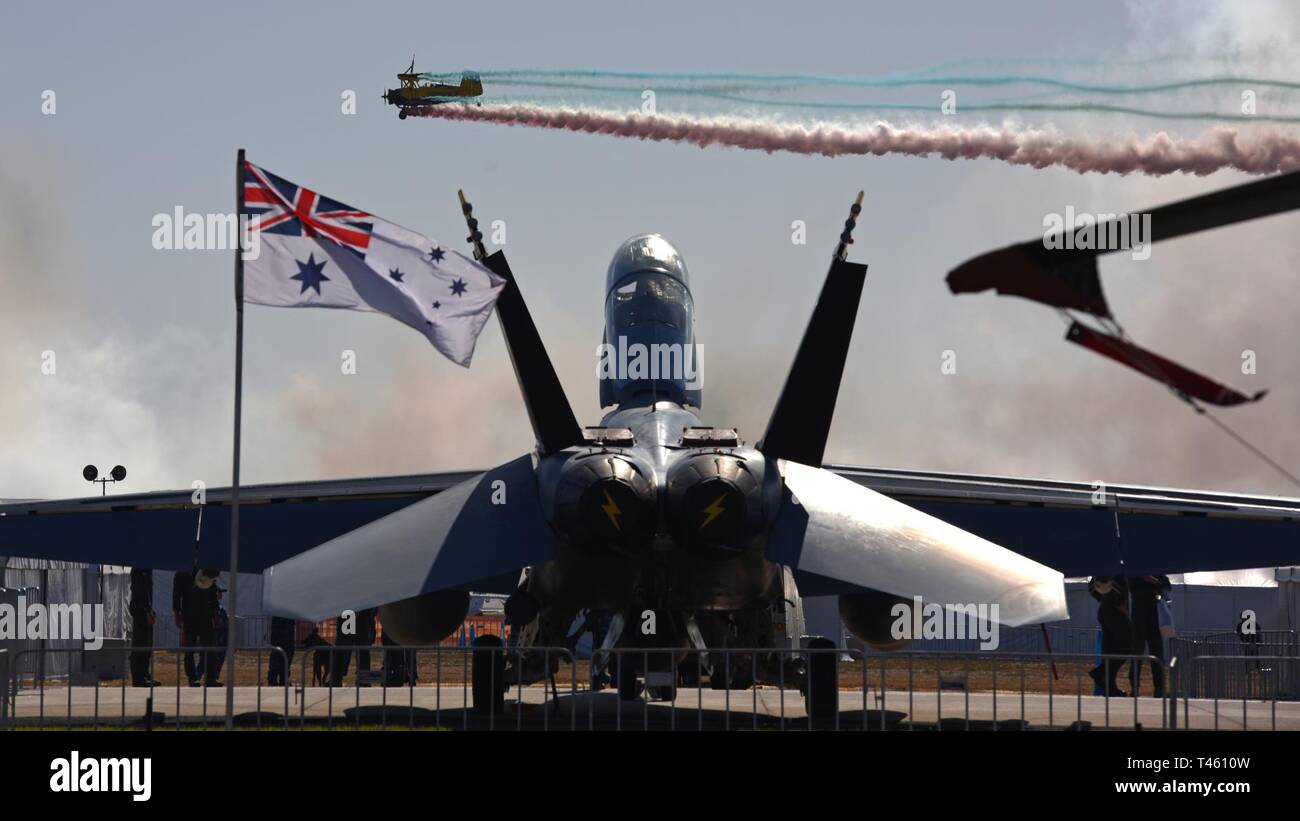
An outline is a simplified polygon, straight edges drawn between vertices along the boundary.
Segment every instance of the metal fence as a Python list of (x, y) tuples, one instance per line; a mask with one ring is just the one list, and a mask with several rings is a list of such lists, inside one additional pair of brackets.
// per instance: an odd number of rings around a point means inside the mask
[[(123, 660), (130, 656), (129, 638), (101, 637), (102, 648), (88, 651), (82, 639), (17, 638), (0, 640), (0, 648), (12, 652), (11, 673), (16, 676), (18, 688), (38, 687), (41, 682), (75, 679), (81, 684), (106, 680), (117, 680), (126, 677), (129, 669)], [(253, 616), (233, 619), (229, 629), (236, 630), (239, 647), (263, 647), (269, 644), (269, 617)], [(28, 603), (40, 603), (42, 594), (40, 588), (0, 588), (0, 605), (7, 604), (16, 607), (21, 597)], [(176, 628), (169, 621), (165, 630), (161, 619), (155, 629), (157, 647), (180, 646), (182, 642)], [(50, 650), (42, 653), (26, 652), (39, 649)]]
[[(122, 669), (128, 669), (131, 653), (148, 652), (153, 676), (174, 670), (174, 680), (164, 683), (155, 681), (146, 686), (130, 687), (124, 677), (114, 686), (72, 684), (59, 680), (40, 679), (26, 689), (18, 687), (23, 669), (32, 665), (24, 657), (40, 655), (73, 654), (84, 651), (64, 648), (35, 648), (0, 654), (0, 682), (0, 703), (8, 704), (7, 723), (0, 721), (0, 730), (18, 727), (111, 728), (142, 727), (146, 729), (172, 728), (177, 729), (206, 728), (216, 721), (224, 721), (224, 686), (181, 684), (189, 656), (204, 656), (207, 663), (226, 656), (225, 646), (191, 646), (120, 649)], [(288, 729), (290, 713), (288, 682), (278, 687), (262, 686), (260, 672), (269, 668), (271, 659), (280, 658), (286, 670), (288, 665), (283, 649), (272, 647), (237, 649), (236, 659), (251, 660), (258, 677), (258, 686), (241, 688), (236, 710), (243, 715), (241, 723), (262, 727), (277, 723)]]
[[(1185, 657), (1166, 664), (1150, 656), (1113, 656), (1103, 659), (1098, 677), (1128, 688), (1131, 665), (1160, 667), (1169, 686), (1163, 696), (1093, 695), (1095, 654), (923, 652), (876, 656), (835, 648), (723, 648), (704, 651), (678, 648), (612, 648), (583, 660), (564, 647), (320, 647), (287, 653), (275, 647), (241, 648), (221, 672), (234, 677), (236, 725), (259, 728), (672, 731), (728, 730), (1015, 731), (1054, 729), (1300, 729), (1300, 703), (1283, 701), (1280, 658), (1265, 655)], [(224, 657), (224, 648), (170, 647), (149, 649), (152, 686), (130, 687), (124, 680), (105, 687), (44, 679), (20, 691), (17, 684), (29, 656), (77, 652), (65, 649), (38, 648), (0, 653), (0, 727), (106, 728), (132, 726), (158, 730), (215, 728), (224, 724), (225, 688), (190, 683), (199, 656)], [(1199, 698), (1184, 684), (1219, 675), (1222, 668), (1259, 662), (1274, 681), (1241, 699)], [(128, 670), (130, 649), (122, 649), (122, 668)]]
[[(235, 712), (239, 726), (291, 728), (438, 728), (480, 730), (644, 730), (829, 729), (931, 731), (1135, 728), (1300, 729), (1300, 702), (1295, 701), (1296, 654), (1179, 654), (1166, 663), (1150, 656), (1097, 656), (1093, 653), (989, 652), (902, 652), (883, 657), (834, 647), (744, 649), (612, 648), (582, 659), (563, 647), (339, 647), (325, 645), (287, 652), (271, 647), (239, 648), (233, 664), (225, 662), (225, 648), (165, 647), (148, 649), (151, 686), (131, 687), (126, 677), (107, 686), (86, 684), (84, 678), (29, 680), (27, 670), (51, 666), (55, 655), (83, 652), (67, 648), (28, 648), (0, 653), (0, 726), (207, 728), (224, 721), (224, 689), (204, 685), (196, 664), (221, 664), (225, 676), (235, 676)], [(1092, 694), (1100, 679), (1131, 690), (1133, 666), (1161, 671), (1167, 686), (1159, 697), (1152, 695), (1148, 677), (1138, 698)], [(813, 684), (812, 669), (818, 667), (834, 676), (831, 689)], [(121, 671), (129, 670), (133, 648), (114, 648)]]
[[(271, 617), (263, 615), (240, 615), (229, 618), (228, 629), (236, 632), (238, 646), (243, 647), (254, 647), (267, 646), (270, 642), (270, 623)], [(157, 622), (154, 626), (153, 642), (159, 646), (177, 646), (184, 643), (180, 630), (171, 614), (159, 612)]]
[(1217, 632), (1194, 637), (1177, 637), (1170, 640), (1170, 655), (1184, 662), (1180, 694), (1190, 698), (1231, 699), (1273, 699), (1294, 701), (1300, 698), (1300, 632), (1285, 630), (1262, 630), (1257, 633), (1243, 636), (1233, 632)]
[[(305, 728), (309, 721), (331, 728), (347, 726), (383, 729), (422, 726), (468, 729), (536, 729), (579, 729), (577, 702), (581, 667), (570, 649), (562, 647), (463, 647), (432, 645), (428, 646), (384, 646), (367, 648), (328, 646), (309, 648), (303, 653), (295, 695), (298, 700), (298, 725)], [(359, 664), (363, 652), (380, 660), (380, 671), (357, 668), (349, 688), (339, 673), (355, 655)], [(543, 670), (550, 671), (541, 687), (523, 684), (526, 657), (539, 660)], [(488, 690), (499, 694), (485, 699), (474, 691), (474, 673), (477, 665), (482, 665)], [(566, 722), (556, 716), (561, 699), (560, 678), (567, 679), (563, 692), (568, 705)], [(515, 708), (507, 712), (505, 696), (513, 687)], [(309, 661), (312, 666), (311, 687), (307, 687)], [(342, 718), (336, 718), (336, 710), (343, 710)]]
[[(1035, 626), (999, 627), (997, 652), (1023, 653), (1046, 652), (1072, 654), (1100, 653), (1100, 629), (1096, 627)], [(983, 651), (980, 638), (948, 639), (930, 639), (920, 638), (913, 641), (907, 648), (909, 652), (926, 653), (944, 653), (974, 651)], [(1223, 631), (1192, 629), (1179, 632), (1179, 637), (1168, 641), (1198, 640), (1205, 637), (1223, 635)], [(880, 651), (869, 648), (862, 648), (867, 655), (893, 655), (896, 651)], [(856, 646), (856, 640), (850, 639), (850, 643)]]
[[(84, 670), (86, 666), (81, 649), (83, 645), (80, 639), (16, 638), (0, 639), (0, 647), (16, 655), (11, 663), (23, 673), (24, 680), (34, 680), (38, 678), (64, 678)], [(15, 614), (14, 626), (25, 625), (27, 618), (25, 608), (34, 604), (44, 606), (47, 602), (47, 590), (38, 586), (0, 587), (0, 606), (12, 607)], [(10, 577), (18, 573), (35, 577), (45, 573), (55, 573), (79, 581), (85, 572), (80, 569), (72, 571), (41, 571), (8, 569), (7, 573)], [(80, 651), (75, 654), (59, 653), (18, 655), (20, 651), (37, 648), (74, 649)], [(104, 638), (104, 643), (109, 646), (123, 644), (120, 637)], [(101, 624), (100, 628), (108, 629), (109, 624)]]
[[(1051, 626), (1005, 627), (999, 626), (997, 633), (998, 642), (995, 651), (1000, 652), (1023, 653), (1045, 652), (1075, 654), (1084, 654), (1098, 651), (1099, 628), (1078, 628)], [(973, 637), (946, 639), (915, 639), (907, 648), (909, 652), (921, 653), (987, 652), (986, 648), (981, 647), (981, 639)], [(868, 647), (858, 647), (859, 642), (850, 638), (849, 644), (869, 656), (895, 655), (896, 651), (878, 650)]]
[[(20, 602), (41, 600), (40, 588), (30, 587), (0, 587), (0, 605), (17, 609)], [(0, 648), (8, 650), (11, 655), (20, 651), (39, 648), (42, 644), (40, 639), (18, 638), (0, 639)], [(22, 671), (29, 677), (66, 674), (66, 670), (55, 669), (48, 671), (39, 668), (40, 663), (50, 661), (46, 657), (36, 656), (29, 656), (25, 659), (32, 669)], [(25, 619), (25, 614), (19, 614), (15, 620), (16, 624), (18, 618)]]
[[(1212, 682), (1211, 690), (1216, 694), (1209, 698), (1213, 706), (1209, 711), (1213, 719), (1212, 729), (1219, 730), (1221, 718), (1225, 720), (1229, 729), (1251, 729), (1252, 704), (1254, 708), (1256, 726), (1262, 723), (1270, 730), (1288, 729), (1285, 713), (1279, 726), (1278, 707), (1280, 701), (1287, 708), (1293, 707), (1297, 695), (1286, 690), (1281, 682), (1288, 673), (1294, 678), (1296, 658), (1271, 656), (1249, 655), (1222, 655), (1190, 658), (1186, 669), (1181, 674), (1191, 681)], [(1193, 698), (1185, 694), (1182, 699), (1185, 726)], [(1236, 689), (1242, 691), (1238, 696), (1219, 696), (1220, 689)], [(1256, 675), (1241, 676), (1242, 672), (1253, 668)], [(1223, 688), (1224, 682), (1232, 682), (1234, 686)], [(1239, 701), (1240, 713), (1236, 710)], [(1184, 693), (1193, 688), (1186, 687)]]
[[(381, 670), (357, 669), (339, 676), (341, 658), (354, 659), (359, 648), (309, 647), (290, 676), (268, 685), (273, 657), (284, 671), (290, 667), (287, 655), (274, 648), (241, 650), (234, 670), (241, 726), (390, 728), (426, 726), (467, 729), (833, 729), (1026, 729), (1032, 726), (1165, 726), (1164, 700), (1090, 696), (1091, 682), (1081, 664), (1092, 666), (1094, 657), (993, 654), (905, 654), (892, 658), (864, 657), (835, 648), (690, 650), (657, 648), (614, 648), (587, 660), (575, 659), (567, 648), (458, 647), (370, 648)], [(208, 648), (154, 648), (152, 675), (162, 683), (145, 688), (46, 685), (18, 694), (9, 677), (14, 722), (25, 725), (104, 726), (141, 723), (158, 728), (212, 727), (222, 716), (225, 698), (208, 687), (188, 687), (183, 657)], [(802, 685), (817, 664), (833, 671), (832, 708), (817, 711), (818, 690)], [(486, 691), (475, 684), (475, 668), (486, 672)], [(31, 653), (70, 652), (30, 649)]]

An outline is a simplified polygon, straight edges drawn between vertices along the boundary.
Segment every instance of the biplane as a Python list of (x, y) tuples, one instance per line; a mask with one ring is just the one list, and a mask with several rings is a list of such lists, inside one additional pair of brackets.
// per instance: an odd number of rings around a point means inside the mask
[[(414, 57), (407, 71), (397, 75), (401, 87), (386, 91), (382, 99), (399, 108), (399, 119), (405, 119), (412, 109), (459, 101), (467, 101), (483, 94), (483, 86), (478, 73), (470, 71), (462, 72), (457, 83), (452, 75), (442, 76), (422, 74), (414, 71)], [(435, 81), (425, 81), (432, 76)], [(439, 82), (446, 79), (453, 82)]]

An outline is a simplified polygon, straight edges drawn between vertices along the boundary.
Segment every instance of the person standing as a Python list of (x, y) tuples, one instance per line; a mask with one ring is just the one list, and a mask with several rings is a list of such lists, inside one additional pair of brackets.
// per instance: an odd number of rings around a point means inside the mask
[[(1124, 656), (1131, 653), (1132, 630), (1128, 608), (1128, 587), (1123, 576), (1108, 577), (1096, 576), (1089, 581), (1088, 593), (1099, 602), (1097, 616), (1102, 636), (1102, 656)], [(1089, 671), (1089, 675), (1106, 696), (1126, 696), (1116, 683), (1116, 678), (1125, 659), (1113, 658), (1103, 658), (1096, 667)]]
[[(210, 589), (215, 583), (220, 571), (204, 569), (194, 575), (192, 584), (183, 590), (180, 601), (180, 618), (183, 625), (183, 645), (189, 647), (202, 647), (211, 648), (216, 645), (212, 606), (213, 596)], [(204, 679), (210, 687), (218, 684), (216, 673), (216, 655), (211, 649), (190, 655), (198, 657), (198, 662), (192, 665), (188, 654), (186, 661), (186, 670), (190, 686), (197, 688)]]
[[(1254, 611), (1246, 608), (1239, 613), (1239, 618), (1234, 630), (1239, 640), (1243, 646), (1242, 655), (1258, 657), (1260, 653), (1260, 638)], [(1261, 670), (1261, 663), (1258, 659), (1254, 663), (1255, 670)]]
[(150, 675), (151, 650), (154, 641), (153, 630), (156, 619), (156, 614), (152, 606), (152, 571), (144, 568), (132, 568), (130, 578), (130, 596), (129, 611), (132, 621), (132, 643), (133, 651), (130, 656), (130, 664), (133, 687), (149, 687), (157, 683)]
[(230, 622), (228, 614), (222, 605), (222, 596), (225, 591), (215, 579), (208, 591), (209, 595), (208, 607), (212, 617), (214, 644), (218, 649), (211, 652), (209, 656), (212, 662), (211, 673), (207, 677), (209, 686), (221, 686), (220, 675), (226, 659), (226, 649), (228, 645)]
[[(190, 647), (194, 644), (190, 639), (193, 630), (198, 631), (196, 626), (187, 624), (187, 609), (193, 609), (194, 574), (184, 571), (177, 571), (173, 577), (172, 598), (172, 611), (182, 647)], [(198, 686), (202, 668), (202, 656), (194, 652), (187, 651), (183, 653), (185, 673), (190, 686)]]
[[(1168, 576), (1139, 576), (1129, 582), (1133, 639), (1131, 652), (1135, 655), (1150, 655), (1155, 658), (1151, 662), (1154, 697), (1162, 697), (1164, 693), (1164, 650), (1160, 627), (1159, 610), (1161, 597), (1167, 595), (1171, 588)], [(1130, 678), (1133, 695), (1138, 696), (1141, 673), (1141, 662), (1135, 659), (1130, 665)]]

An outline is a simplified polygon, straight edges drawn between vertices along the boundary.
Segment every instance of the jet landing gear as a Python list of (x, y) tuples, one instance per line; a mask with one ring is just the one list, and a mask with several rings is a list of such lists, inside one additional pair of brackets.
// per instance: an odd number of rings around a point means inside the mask
[(814, 719), (831, 719), (838, 713), (838, 655), (836, 643), (825, 637), (810, 637), (807, 642), (807, 649), (818, 651), (808, 653), (806, 672), (802, 688), (807, 712)]
[[(649, 700), (670, 702), (675, 700), (677, 691), (677, 667), (671, 654), (657, 653), (650, 653), (649, 664), (651, 669), (642, 671), (643, 661), (639, 656), (635, 662), (631, 658), (640, 654), (625, 654), (622, 660), (622, 669), (613, 671), (620, 699), (627, 701), (639, 700), (643, 692)], [(644, 675), (644, 684), (640, 677)]]
[(675, 701), (677, 692), (678, 672), (678, 663), (673, 654), (651, 653), (646, 661), (649, 668), (644, 672), (646, 690), (649, 700), (669, 702)]
[(640, 698), (642, 691), (642, 685), (633, 666), (624, 660), (623, 669), (615, 671), (615, 676), (619, 698), (624, 701), (634, 701)]

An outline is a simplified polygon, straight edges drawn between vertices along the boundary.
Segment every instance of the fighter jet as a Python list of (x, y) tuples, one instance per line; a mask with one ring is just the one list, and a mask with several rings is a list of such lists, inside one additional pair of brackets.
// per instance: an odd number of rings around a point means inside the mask
[[(866, 267), (843, 258), (861, 205), (855, 204), (794, 368), (760, 443), (748, 446), (733, 428), (703, 425), (695, 410), (701, 406), (690, 277), (682, 254), (658, 234), (636, 235), (618, 247), (606, 273), (601, 402), (610, 409), (596, 427), (579, 427), (503, 254), (486, 255), (468, 203), (464, 204), (477, 257), (509, 283), (496, 305), (537, 441), (536, 451), (267, 569), (263, 601), (270, 612), (310, 619), (379, 604), (382, 623), (401, 641), (435, 642), (457, 625), (464, 613), (464, 590), (509, 583), (506, 613), (523, 646), (561, 647), (579, 613), (608, 615), (602, 646), (706, 648), (727, 634), (741, 646), (772, 646), (773, 609), (787, 597), (786, 567), (816, 576), (859, 593), (850, 609), (868, 609), (858, 620), (885, 636), (890, 607), (904, 595), (951, 603), (997, 603), (1007, 625), (1066, 617), (1062, 574), (820, 468)], [(806, 666), (779, 667), (790, 656), (770, 655), (749, 672), (757, 681), (791, 680), (822, 691)], [(497, 679), (504, 685), (536, 681), (551, 673), (540, 651)], [(634, 696), (638, 663), (632, 654), (618, 674), (621, 693)], [(624, 628), (649, 614), (654, 614), (654, 632)], [(832, 704), (832, 693), (811, 699)]]
[(456, 81), (455, 75), (437, 77), (438, 82), (424, 82), (428, 76), (414, 72), (414, 57), (408, 70), (397, 75), (400, 84), (400, 88), (387, 90), (381, 97), (388, 103), (398, 107), (398, 119), (405, 119), (412, 110), (450, 102), (466, 102), (483, 95), (483, 86), (478, 72), (464, 71)]
[[(470, 590), (509, 593), (506, 610), (517, 647), (506, 675), (499, 654), (474, 654), (473, 704), (499, 704), (506, 686), (543, 680), (554, 670), (555, 654), (530, 649), (564, 645), (578, 619), (607, 625), (597, 651), (620, 647), (676, 648), (665, 666), (710, 647), (776, 648), (783, 603), (799, 596), (836, 595), (847, 629), (874, 647), (898, 647), (890, 629), (897, 604), (921, 600), (951, 606), (995, 604), (1005, 626), (1065, 619), (1064, 575), (1172, 573), (1300, 562), (1300, 500), (930, 473), (824, 465), (825, 449), (868, 267), (846, 259), (861, 206), (859, 194), (834, 251), (815, 307), (765, 430), (751, 446), (734, 427), (702, 423), (703, 388), (687, 364), (697, 340), (691, 281), (682, 253), (662, 235), (641, 233), (618, 246), (604, 278), (604, 351), (617, 361), (602, 369), (599, 391), (606, 413), (596, 426), (579, 426), (503, 251), (488, 254), (469, 204), (461, 199), (476, 257), (508, 282), (495, 306), (536, 442), (534, 450), (486, 471), (243, 488), (241, 569), (264, 572), (263, 605), (272, 614), (313, 621), (376, 606), (386, 635), (407, 646), (436, 644), (463, 623)], [(195, 513), (190, 491), (0, 506), (0, 553), (165, 568), (224, 567), (229, 534), (229, 491), (208, 490), (203, 535), (192, 553)], [(817, 715), (835, 711), (838, 684), (831, 654), (805, 658), (762, 652), (724, 687), (774, 680), (799, 685)], [(619, 694), (633, 699), (649, 674), (630, 653), (618, 677)], [(807, 647), (835, 647), (832, 640), (809, 636)], [(498, 637), (481, 636), (478, 646), (500, 645)], [(651, 613), (654, 634), (639, 629)]]

